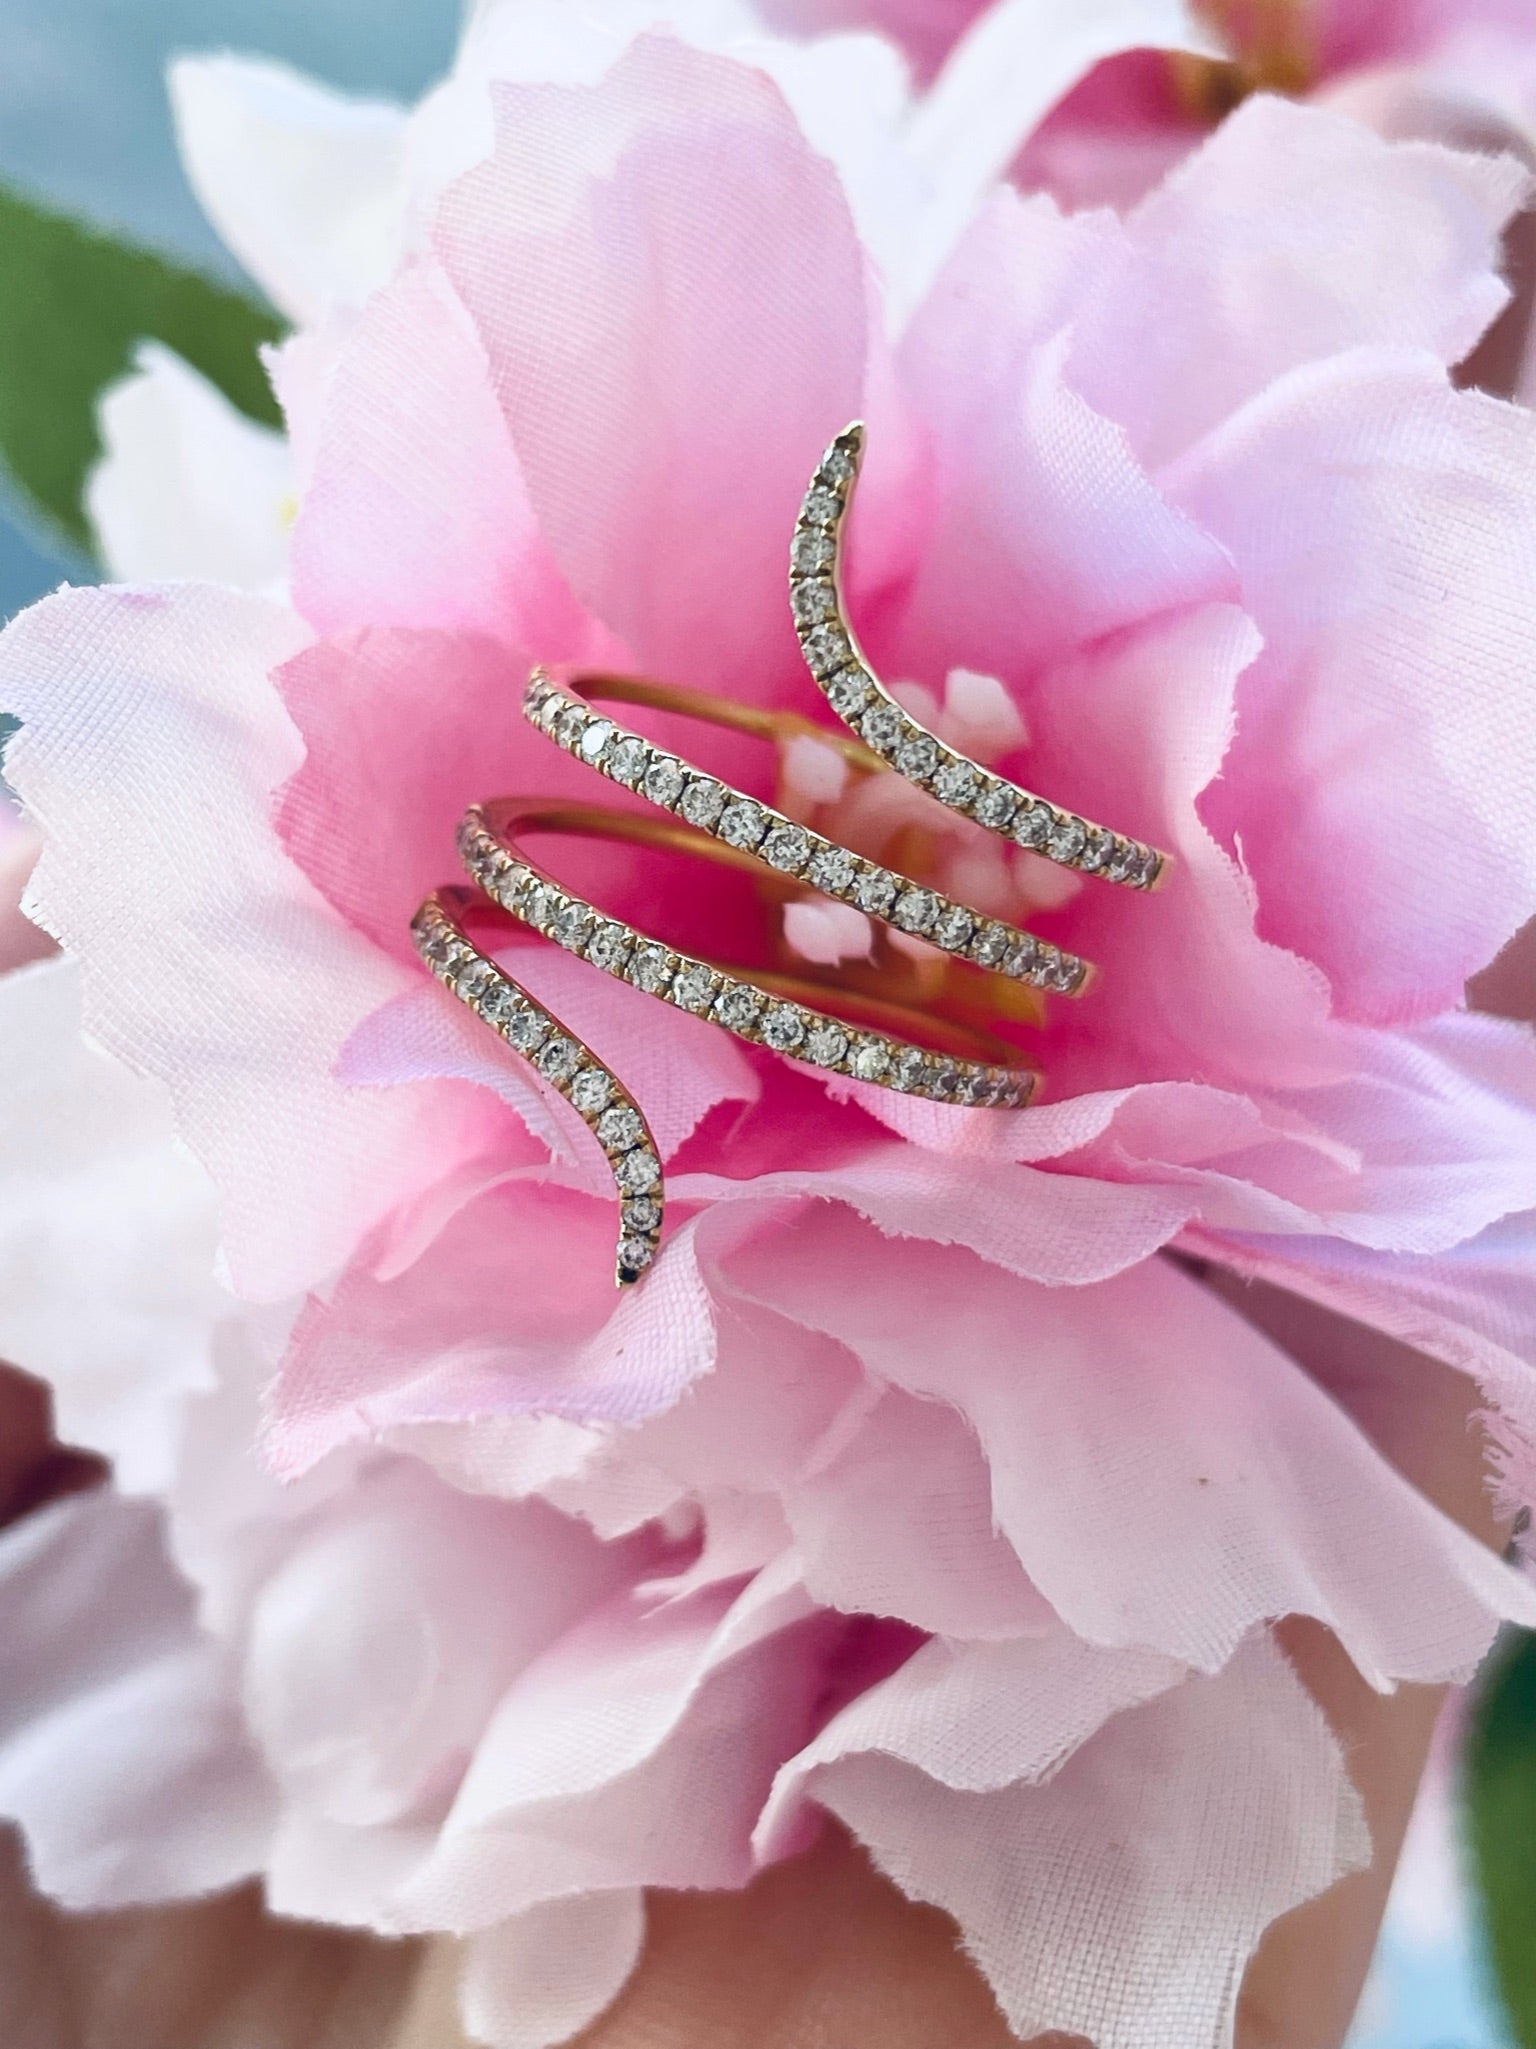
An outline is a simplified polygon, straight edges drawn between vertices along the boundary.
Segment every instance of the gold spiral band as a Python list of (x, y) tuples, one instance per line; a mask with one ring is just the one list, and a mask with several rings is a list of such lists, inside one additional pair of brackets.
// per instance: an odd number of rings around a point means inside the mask
[[(502, 960), (470, 936), (474, 923), (515, 921), (633, 986), (757, 1045), (830, 1074), (951, 1105), (1017, 1109), (1032, 1100), (1039, 1077), (992, 1023), (1036, 1021), (1043, 991), (1080, 997), (1094, 980), (1092, 965), (1004, 920), (987, 917), (928, 884), (861, 856), (623, 726), (597, 705), (626, 702), (779, 743), (813, 737), (862, 778), (894, 773), (977, 825), (1061, 865), (1142, 891), (1158, 886), (1171, 864), (1153, 849), (1061, 810), (950, 748), (905, 711), (865, 661), (844, 612), (841, 583), (842, 528), (857, 481), (864, 431), (854, 425), (829, 447), (803, 503), (791, 553), (791, 607), (808, 667), (847, 731), (643, 678), (591, 671), (563, 679), (537, 668), (524, 689), (523, 715), (558, 747), (656, 807), (647, 813), (540, 798), (502, 798), (468, 808), (459, 828), (458, 849), (475, 888), (448, 887), (427, 898), (411, 925), (415, 947), (434, 973), (575, 1107), (603, 1149), (622, 1205), (616, 1276), (621, 1287), (637, 1282), (657, 1255), (666, 1202), (663, 1162), (642, 1110), (613, 1071), (523, 988)], [(909, 1001), (891, 974), (895, 953), (880, 967), (844, 964), (834, 981), (690, 955), (569, 890), (524, 851), (529, 835), (579, 835), (711, 861), (786, 896), (807, 889), (854, 906), (888, 928), (962, 962), (953, 983)], [(968, 987), (995, 992), (987, 1004), (967, 998)]]

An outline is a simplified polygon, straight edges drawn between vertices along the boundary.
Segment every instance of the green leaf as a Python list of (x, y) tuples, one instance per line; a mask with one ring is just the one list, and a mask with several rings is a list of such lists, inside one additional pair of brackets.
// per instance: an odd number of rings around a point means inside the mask
[(1536, 1637), (1521, 1633), (1495, 1654), (1478, 1689), (1465, 1755), (1467, 1831), (1473, 1869), (1481, 1901), (1489, 1956), (1514, 2041), (1523, 2049), (1536, 2049)]
[(94, 408), (101, 391), (129, 370), (136, 343), (156, 338), (197, 368), (253, 419), (277, 425), (278, 412), (256, 350), (284, 332), (276, 315), (252, 299), (152, 251), (112, 238), (0, 185), (0, 459), (32, 509), (73, 544), (90, 549), (91, 537), (82, 506), (85, 481), (100, 451)]

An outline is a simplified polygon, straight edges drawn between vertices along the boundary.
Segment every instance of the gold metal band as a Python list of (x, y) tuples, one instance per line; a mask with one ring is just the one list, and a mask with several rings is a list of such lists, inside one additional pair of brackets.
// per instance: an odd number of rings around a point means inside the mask
[(751, 865), (845, 903), (950, 955), (1048, 992), (1077, 997), (1085, 993), (1095, 975), (1089, 963), (1000, 919), (984, 917), (943, 893), (853, 852), (590, 708), (598, 702), (632, 703), (744, 732), (780, 744), (802, 735), (835, 748), (859, 774), (888, 774), (887, 764), (857, 740), (791, 714), (772, 712), (643, 678), (584, 672), (561, 679), (541, 667), (530, 677), (523, 700), (524, 716), (566, 752), (745, 856)]
[[(524, 716), (564, 751), (658, 807), (649, 813), (539, 798), (502, 798), (468, 809), (459, 828), (458, 849), (477, 890), (447, 887), (425, 901), (412, 924), (413, 942), (430, 969), (575, 1107), (602, 1146), (623, 1207), (616, 1273), (620, 1286), (634, 1284), (656, 1258), (666, 1202), (662, 1159), (642, 1111), (610, 1068), (533, 997), (466, 927), (509, 917), (648, 994), (708, 1020), (747, 1042), (851, 1079), (957, 1106), (1018, 1108), (1030, 1102), (1039, 1078), (993, 1025), (1038, 1022), (1042, 992), (1083, 995), (1096, 971), (1080, 958), (860, 855), (710, 775), (595, 708), (601, 702), (649, 706), (781, 744), (805, 735), (837, 751), (857, 776), (895, 773), (977, 825), (1066, 867), (1144, 891), (1159, 885), (1171, 864), (1163, 854), (1057, 808), (948, 747), (906, 712), (869, 668), (848, 623), (841, 590), (841, 531), (857, 481), (864, 431), (855, 424), (830, 446), (803, 503), (791, 554), (790, 602), (806, 663), (848, 732), (832, 732), (810, 720), (640, 678), (591, 671), (562, 679), (538, 668), (524, 690)], [(600, 909), (529, 860), (521, 841), (532, 834), (581, 835), (714, 862), (788, 897), (807, 887), (938, 949), (916, 961), (889, 950), (872, 965), (844, 962), (835, 980), (695, 957)], [(938, 953), (967, 964), (951, 972)]]
[(835, 713), (882, 760), (951, 809), (988, 830), (1062, 866), (1141, 890), (1154, 889), (1172, 867), (1168, 856), (1054, 805), (955, 751), (911, 716), (878, 678), (859, 645), (846, 613), (842, 581), (844, 524), (855, 493), (864, 446), (863, 425), (854, 423), (830, 445), (805, 496), (791, 549), (790, 600), (801, 648), (810, 671)]

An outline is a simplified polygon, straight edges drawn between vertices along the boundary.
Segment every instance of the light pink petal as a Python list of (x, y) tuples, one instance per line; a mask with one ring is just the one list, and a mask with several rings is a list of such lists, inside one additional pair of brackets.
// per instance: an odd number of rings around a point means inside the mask
[(830, 1767), (850, 1758), (879, 1754), (898, 1760), (953, 1791), (976, 1794), (1047, 1780), (1112, 1718), (1185, 1682), (1188, 1671), (1176, 1661), (1147, 1651), (1111, 1652), (1086, 1644), (1058, 1624), (1022, 1638), (994, 1643), (954, 1643), (932, 1638), (891, 1674), (851, 1699), (779, 1773), (756, 1835), (759, 1854), (770, 1858), (793, 1841), (800, 1808)]
[(635, 1421), (669, 1404), (714, 1361), (712, 1309), (687, 1226), (670, 1239), (642, 1288), (618, 1297), (611, 1277), (617, 1204), (516, 1180), (488, 1190), (453, 1215), (426, 1255), (390, 1279), (377, 1278), (367, 1257), (348, 1270), (327, 1300), (312, 1299), (295, 1328), (272, 1399), (266, 1453), (277, 1471), (293, 1476), (344, 1442), (366, 1441), (406, 1424), (525, 1413)]
[[(617, 1073), (641, 1106), (663, 1157), (670, 1159), (716, 1106), (726, 1102), (754, 1102), (760, 1091), (758, 1075), (737, 1040), (676, 1006), (664, 1005), (550, 944), (537, 941), (508, 947), (496, 956), (527, 989)], [(592, 1181), (593, 1192), (612, 1191), (612, 1181), (584, 1125), (562, 1099), (533, 1081), (528, 1066), (454, 998), (426, 983), (366, 1020), (345, 1051), (339, 1072), (349, 1079), (379, 1087), (432, 1076), (469, 1080), (496, 1091), (550, 1146), (551, 1152), (585, 1162), (597, 1161)]]
[(1101, 216), (1062, 217), (1047, 199), (1023, 200), (1003, 191), (979, 215), (916, 321), (903, 347), (902, 368), (933, 434), (933, 525), (888, 661), (936, 685), (957, 665), (1007, 682), (1030, 721), (1028, 687), (1037, 666), (1159, 613), (1235, 594), (1235, 577), (1225, 553), (1161, 498), (1131, 454), (1109, 406), (1098, 414), (1063, 380), (1068, 328), (1083, 281), (1116, 261), (1119, 228)]
[(1238, 840), (1258, 893), (1260, 933), (1320, 963), (1342, 1014), (1386, 1024), (1418, 1019), (1459, 1002), (1463, 985), (1536, 909), (1536, 848), (1530, 828), (1536, 737), (1528, 710), (1530, 649), (1536, 637), (1536, 516), (1529, 482), (1536, 464), (1536, 425), (1527, 413), (1473, 393), (1453, 393), (1437, 363), (1419, 354), (1378, 351), (1344, 357), (1282, 380), (1192, 452), (1170, 483), (1179, 501), (1233, 551), (1266, 649), (1239, 684), (1236, 739), (1205, 812), (1228, 845)]
[(398, 1926), (447, 1926), (467, 1932), (544, 1901), (586, 1892), (630, 1889), (642, 1883), (689, 1887), (742, 1885), (752, 1869), (750, 1835), (780, 1759), (804, 1742), (824, 1676), (806, 1598), (787, 1580), (779, 1590), (749, 1588), (732, 1607), (729, 1593), (705, 1594), (648, 1613), (631, 1603), (616, 1607), (556, 1647), (514, 1686), (481, 1746), (427, 1865), (402, 1892)]
[(1249, 1277), (1267, 1280), (1448, 1364), (1479, 1383), (1487, 1400), (1492, 1453), (1510, 1514), (1536, 1506), (1536, 1211), (1504, 1218), (1474, 1238), (1429, 1258), (1382, 1254), (1327, 1238), (1276, 1239), (1192, 1233), (1190, 1245)]
[(351, 1092), (332, 1080), (332, 1064), (357, 1022), (403, 986), (402, 973), (341, 923), (283, 852), (270, 821), (271, 794), (300, 761), (301, 745), (268, 677), (305, 639), (294, 617), (253, 597), (183, 585), (158, 592), (67, 591), (21, 615), (0, 641), (0, 699), (24, 724), (8, 751), (8, 771), (47, 839), (33, 887), (38, 916), (84, 964), (86, 1027), (128, 1066), (168, 1084), (182, 1131), (217, 1183), (234, 1284), (252, 1297), (282, 1297), (333, 1270), (415, 1179), (424, 1142), (449, 1159), (460, 1139), (452, 1107), (433, 1091)]
[(860, 408), (865, 352), (865, 283), (853, 225), (830, 163), (814, 155), (765, 74), (660, 38), (643, 38), (595, 89), (498, 88), (496, 154), (449, 191), (438, 223), (437, 252), (478, 327), (537, 518), (580, 600), (627, 643), (641, 668), (717, 690), (762, 693), (764, 682), (800, 673), (784, 595), (784, 552), (804, 483), (825, 444)]
[(995, 1526), (989, 1470), (977, 1440), (955, 1409), (893, 1391), (883, 1393), (863, 1417), (833, 1428), (826, 1454), (785, 1490), (785, 1506), (810, 1593), (830, 1608), (902, 1619), (919, 1628), (958, 1638), (1018, 1637), (1053, 1623), (1050, 1607), (1030, 1584), (1012, 1546)]
[(1164, 848), (1176, 862), (1165, 884), (1152, 896), (1096, 884), (1041, 928), (1102, 965), (1103, 978), (1082, 1005), (1058, 1006), (1040, 1051), (1053, 1094), (1064, 1097), (1151, 1080), (1191, 1081), (1238, 1090), (1311, 1085), (1348, 1071), (1348, 1052), (1329, 1034), (1326, 987), (1311, 965), (1256, 933), (1256, 894), (1236, 859), (1215, 840), (1197, 808), (1201, 792), (1219, 775), (1230, 738), (1236, 693), (1260, 646), (1252, 622), (1233, 606), (1214, 605), (1168, 614), (1057, 664), (1038, 677), (1028, 705), (1033, 734), (1029, 773), (1052, 798)]
[(595, 1893), (541, 1904), (506, 1922), (471, 1936), (464, 1946), (460, 1999), (464, 2025), (473, 2039), (496, 2049), (547, 2049), (570, 2040), (602, 2012), (622, 1988), (639, 1959), (645, 1931), (644, 1898), (639, 1890)]
[(479, 341), (459, 303), (434, 265), (408, 267), (368, 303), (331, 365), (317, 450), (294, 536), (292, 581), (296, 605), (323, 638), (371, 627), (427, 628), (494, 639), (508, 651), (507, 711), (515, 710), (519, 666), (530, 660), (590, 659), (598, 649), (538, 534)]
[(991, 1471), (993, 1512), (1033, 1583), (1079, 1636), (1109, 1647), (1147, 1645), (1207, 1671), (1217, 1668), (1256, 1624), (1291, 1613), (1312, 1614), (1333, 1628), (1373, 1685), (1467, 1676), (1505, 1617), (1536, 1616), (1536, 1591), (1417, 1492), (1292, 1360), (1193, 1280), (1155, 1259), (1090, 1290), (1032, 1287), (951, 1250), (906, 1244), (897, 1257), (865, 1228), (834, 1212), (740, 1251), (731, 1268), (735, 1286), (849, 1345), (878, 1379), (954, 1405), (975, 1429)]
[(1113, 1718), (1042, 1784), (1019, 1783), (997, 1792), (955, 1791), (893, 1755), (852, 1756), (822, 1770), (810, 1783), (814, 1799), (845, 1821), (904, 1892), (949, 1911), (1020, 2039), (1048, 2030), (1089, 2037), (1101, 2049), (1223, 2049), (1230, 2041), (1243, 1968), (1269, 1923), (1370, 1858), (1361, 1811), (1331, 1731), (1277, 1650), (1263, 1639), (1247, 1644), (1219, 1677), (1196, 1678)]
[(245, 1735), (217, 1647), (198, 1628), (191, 1591), (169, 1562), (159, 1511), (103, 1490), (51, 1506), (13, 1527), (0, 1542), (0, 1639), (6, 1644), (7, 1688), (0, 1723), (0, 1812), (23, 1827), (33, 1874), (43, 1889), (71, 1909), (99, 1909), (201, 1895), (259, 1870), (270, 1825), (271, 1789)]
[(1422, 346), (1448, 366), (1463, 357), (1504, 304), (1508, 293), (1499, 272), (1501, 230), (1526, 193), (1527, 173), (1512, 159), (1455, 153), (1433, 143), (1386, 143), (1362, 126), (1321, 110), (1259, 95), (1224, 122), (1205, 146), (1145, 201), (1127, 225), (1127, 258), (1112, 277), (1094, 280), (1073, 353), (1072, 376), (1090, 403), (1123, 423), (1139, 458), (1154, 469), (1172, 458), (1286, 371), (1358, 345)]
[(514, 1504), (458, 1493), (415, 1462), (398, 1461), (363, 1476), (318, 1526), (296, 1535), (288, 1552), (264, 1581), (252, 1607), (244, 1679), (247, 1714), (285, 1794), (321, 1817), (362, 1829), (408, 1821), (449, 1789), (512, 1678), (551, 1642), (630, 1580), (640, 1560), (622, 1547), (603, 1547), (586, 1527), (538, 1503)]
[[(1009, 1271), (1056, 1286), (1077, 1287), (1122, 1271), (1171, 1240), (1195, 1208), (1185, 1190), (1099, 1182), (986, 1162), (949, 1160), (888, 1143), (829, 1170), (768, 1173), (740, 1183), (701, 1173), (676, 1178), (671, 1195), (684, 1200), (707, 1198), (721, 1206), (721, 1221), (708, 1220), (708, 1229), (736, 1235), (759, 1221), (749, 1213), (756, 1204), (817, 1206), (812, 1215), (836, 1216), (835, 1204), (855, 1210), (891, 1239), (965, 1248)], [(747, 1214), (733, 1219), (728, 1204)]]
[(110, 1458), (117, 1485), (126, 1492), (161, 1491), (172, 1477), (184, 1401), (212, 1377), (211, 1332), (224, 1302), (212, 1282), (217, 1222), (207, 1178), (175, 1139), (166, 1093), (84, 1041), (81, 1031), (79, 965), (56, 957), (0, 977), (0, 1254), (0, 1357), (49, 1382), (58, 1436)]

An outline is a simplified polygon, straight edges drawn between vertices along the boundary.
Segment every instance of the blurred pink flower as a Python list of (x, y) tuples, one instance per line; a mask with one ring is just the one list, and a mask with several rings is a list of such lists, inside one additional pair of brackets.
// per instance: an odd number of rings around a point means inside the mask
[[(1373, 1685), (1466, 1674), (1505, 1615), (1536, 1619), (1528, 1585), (1420, 1496), (1393, 1464), (1413, 1403), (1380, 1443), (1335, 1399), (1165, 1250), (1272, 1277), (1409, 1339), (1484, 1386), (1513, 1496), (1535, 1494), (1536, 1052), (1526, 1031), (1463, 1010), (1463, 985), (1536, 910), (1536, 737), (1522, 701), (1536, 621), (1536, 422), (1447, 377), (1503, 305), (1498, 242), (1526, 180), (1511, 162), (1386, 141), (1330, 113), (1255, 99), (1123, 221), (999, 190), (980, 207), (906, 330), (892, 339), (844, 191), (762, 71), (646, 37), (596, 83), (500, 87), (494, 152), (449, 188), (430, 239), (356, 315), (303, 332), (277, 365), (302, 489), (288, 605), (205, 586), (61, 593), (0, 641), (0, 696), (23, 720), (8, 765), (46, 840), (33, 902), (83, 970), (89, 1028), (130, 1066), (160, 1078), (217, 1191), (229, 1276), (248, 1304), (288, 1304), (265, 1438), (286, 1495), (245, 1472), (259, 1366), (244, 1355), (194, 1411), (166, 1539), (150, 1509), (114, 1499), (60, 1507), (0, 1569), (0, 1619), (50, 1646), (0, 1757), (0, 1808), (24, 1818), (44, 1882), (79, 1905), (263, 1869), (281, 1912), (479, 1934), (466, 2009), (496, 2044), (562, 2040), (613, 1995), (637, 1953), (643, 1885), (736, 1886), (835, 1812), (908, 1892), (949, 1908), (1018, 2032), (1057, 2027), (1115, 2049), (1225, 2041), (1241, 1965), (1269, 1921), (1365, 1854), (1341, 1759), (1266, 1628), (1292, 1612), (1326, 1621)], [(682, 1223), (642, 1288), (614, 1306), (610, 1206), (579, 1126), (417, 969), (405, 929), (473, 797), (588, 786), (515, 712), (531, 662), (604, 659), (766, 703), (815, 709), (783, 603), (783, 554), (802, 486), (828, 436), (854, 414), (870, 422), (850, 599), (876, 661), (990, 730), (1030, 783), (1177, 854), (1172, 886), (1125, 902), (1092, 884), (1042, 907), (1027, 868), (995, 879), (1047, 934), (1105, 964), (1102, 988), (1039, 1035), (1052, 1096), (1027, 1114), (974, 1113), (821, 1082), (536, 942), (513, 946), (517, 974), (620, 1070), (652, 1120)], [(70, 1650), (29, 1587), (120, 1553), (128, 1518), (145, 1559), (174, 1550), (143, 1627), (129, 1602), (91, 1722)], [(133, 1783), (183, 1788), (126, 1813), (112, 1783), (58, 1807), (57, 1758), (134, 1706)], [(596, 887), (614, 911), (656, 909), (647, 872), (611, 866)], [(667, 906), (701, 938), (725, 913), (707, 877)], [(744, 742), (711, 764), (766, 795), (772, 772)], [(170, 1829), (216, 1783), (225, 1836)], [(941, 861), (963, 869), (980, 835), (938, 820)], [(537, 1952), (552, 2006), (530, 2019), (517, 1988)], [(1031, 1870), (1071, 1871), (1044, 1901)]]

